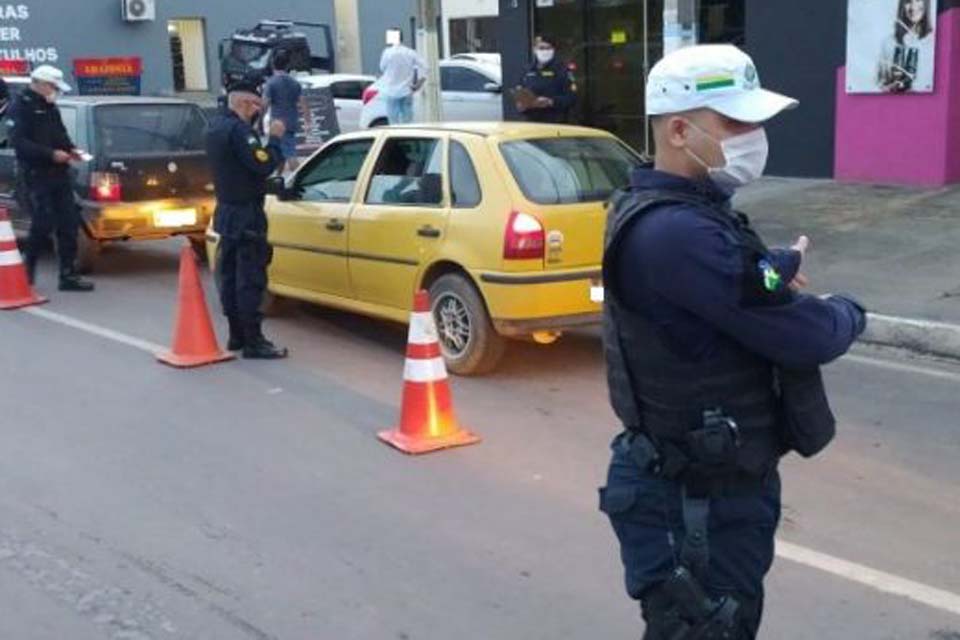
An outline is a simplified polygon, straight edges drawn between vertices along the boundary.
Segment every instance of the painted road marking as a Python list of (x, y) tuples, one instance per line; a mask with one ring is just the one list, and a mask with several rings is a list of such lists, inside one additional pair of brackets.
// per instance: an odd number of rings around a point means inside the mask
[(960, 595), (844, 560), (789, 543), (777, 539), (776, 550), (777, 556), (872, 588), (882, 592), (903, 597), (940, 610), (960, 616)]
[[(790, 543), (778, 539), (776, 552), (778, 557), (846, 579), (882, 592), (906, 598), (934, 608), (960, 616), (960, 595), (835, 557)], [(106, 328), (38, 307), (30, 307), (22, 310), (29, 314), (154, 354), (166, 350), (162, 346)], [(856, 355), (848, 355), (844, 360), (901, 371), (960, 381), (960, 375), (919, 366), (902, 364)]]
[(26, 313), (69, 327), (148, 352), (153, 355), (167, 350), (165, 347), (103, 327), (45, 309), (37, 307), (29, 307), (22, 310)]

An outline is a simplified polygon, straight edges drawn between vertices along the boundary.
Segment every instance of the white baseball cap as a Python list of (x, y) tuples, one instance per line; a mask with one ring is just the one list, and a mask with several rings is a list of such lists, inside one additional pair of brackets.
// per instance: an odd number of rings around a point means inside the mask
[(739, 122), (760, 123), (768, 120), (783, 111), (798, 106), (797, 100), (762, 88), (755, 65), (749, 56), (733, 45), (699, 45), (681, 49), (667, 55), (654, 66), (649, 75), (646, 87), (646, 110), (649, 115), (673, 114), (706, 107)]
[(65, 82), (63, 72), (58, 68), (48, 65), (40, 65), (32, 71), (30, 76), (32, 80), (49, 83), (55, 85), (60, 91), (65, 92), (71, 91), (70, 85)]

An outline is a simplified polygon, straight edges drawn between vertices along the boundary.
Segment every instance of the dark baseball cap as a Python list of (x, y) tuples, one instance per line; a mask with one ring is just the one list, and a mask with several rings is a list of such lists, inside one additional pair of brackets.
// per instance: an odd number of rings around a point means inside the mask
[(245, 93), (261, 96), (261, 87), (260, 83), (248, 78), (244, 78), (233, 82), (228, 85), (227, 90), (228, 93)]

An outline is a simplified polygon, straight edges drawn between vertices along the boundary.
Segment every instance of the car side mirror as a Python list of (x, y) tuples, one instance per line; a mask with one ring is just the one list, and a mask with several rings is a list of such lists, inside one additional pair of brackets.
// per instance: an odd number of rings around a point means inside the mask
[(484, 91), (495, 94), (500, 94), (502, 91), (502, 87), (500, 84), (493, 82), (489, 82), (484, 85)]
[(281, 200), (285, 200), (289, 199), (289, 192), (286, 185), (285, 179), (281, 176), (271, 176), (266, 183), (266, 191), (269, 195), (273, 195)]

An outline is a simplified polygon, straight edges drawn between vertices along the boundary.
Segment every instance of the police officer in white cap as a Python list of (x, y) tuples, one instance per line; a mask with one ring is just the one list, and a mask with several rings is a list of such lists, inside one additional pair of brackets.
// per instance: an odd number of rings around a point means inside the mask
[(615, 196), (609, 214), (603, 271), (606, 290), (604, 335), (611, 403), (625, 430), (613, 441), (613, 459), (599, 500), (619, 539), (628, 595), (640, 601), (648, 640), (755, 639), (763, 608), (763, 579), (771, 566), (780, 511), (779, 458), (792, 450), (809, 457), (823, 449), (833, 436), (834, 424), (818, 367), (842, 355), (865, 328), (865, 310), (851, 298), (839, 296), (816, 297), (799, 292), (806, 282), (799, 270), (809, 241), (803, 236), (789, 249), (769, 249), (730, 204), (734, 191), (763, 175), (769, 150), (764, 123), (798, 102), (761, 88), (754, 62), (735, 46), (706, 44), (670, 53), (652, 69), (647, 84), (646, 107), (653, 120), (656, 147), (655, 166), (636, 170), (629, 187)]
[(24, 90), (13, 107), (7, 121), (10, 137), (28, 193), (31, 212), (31, 227), (25, 253), (25, 261), (29, 279), (33, 282), (38, 259), (53, 232), (56, 236), (59, 259), (59, 290), (87, 292), (95, 289), (93, 284), (79, 277), (75, 265), (80, 218), (75, 202), (71, 181), (70, 164), (81, 160), (82, 154), (71, 140), (64, 126), (56, 101), (61, 94), (71, 90), (61, 70), (48, 65), (42, 65), (31, 71), (31, 85)]

